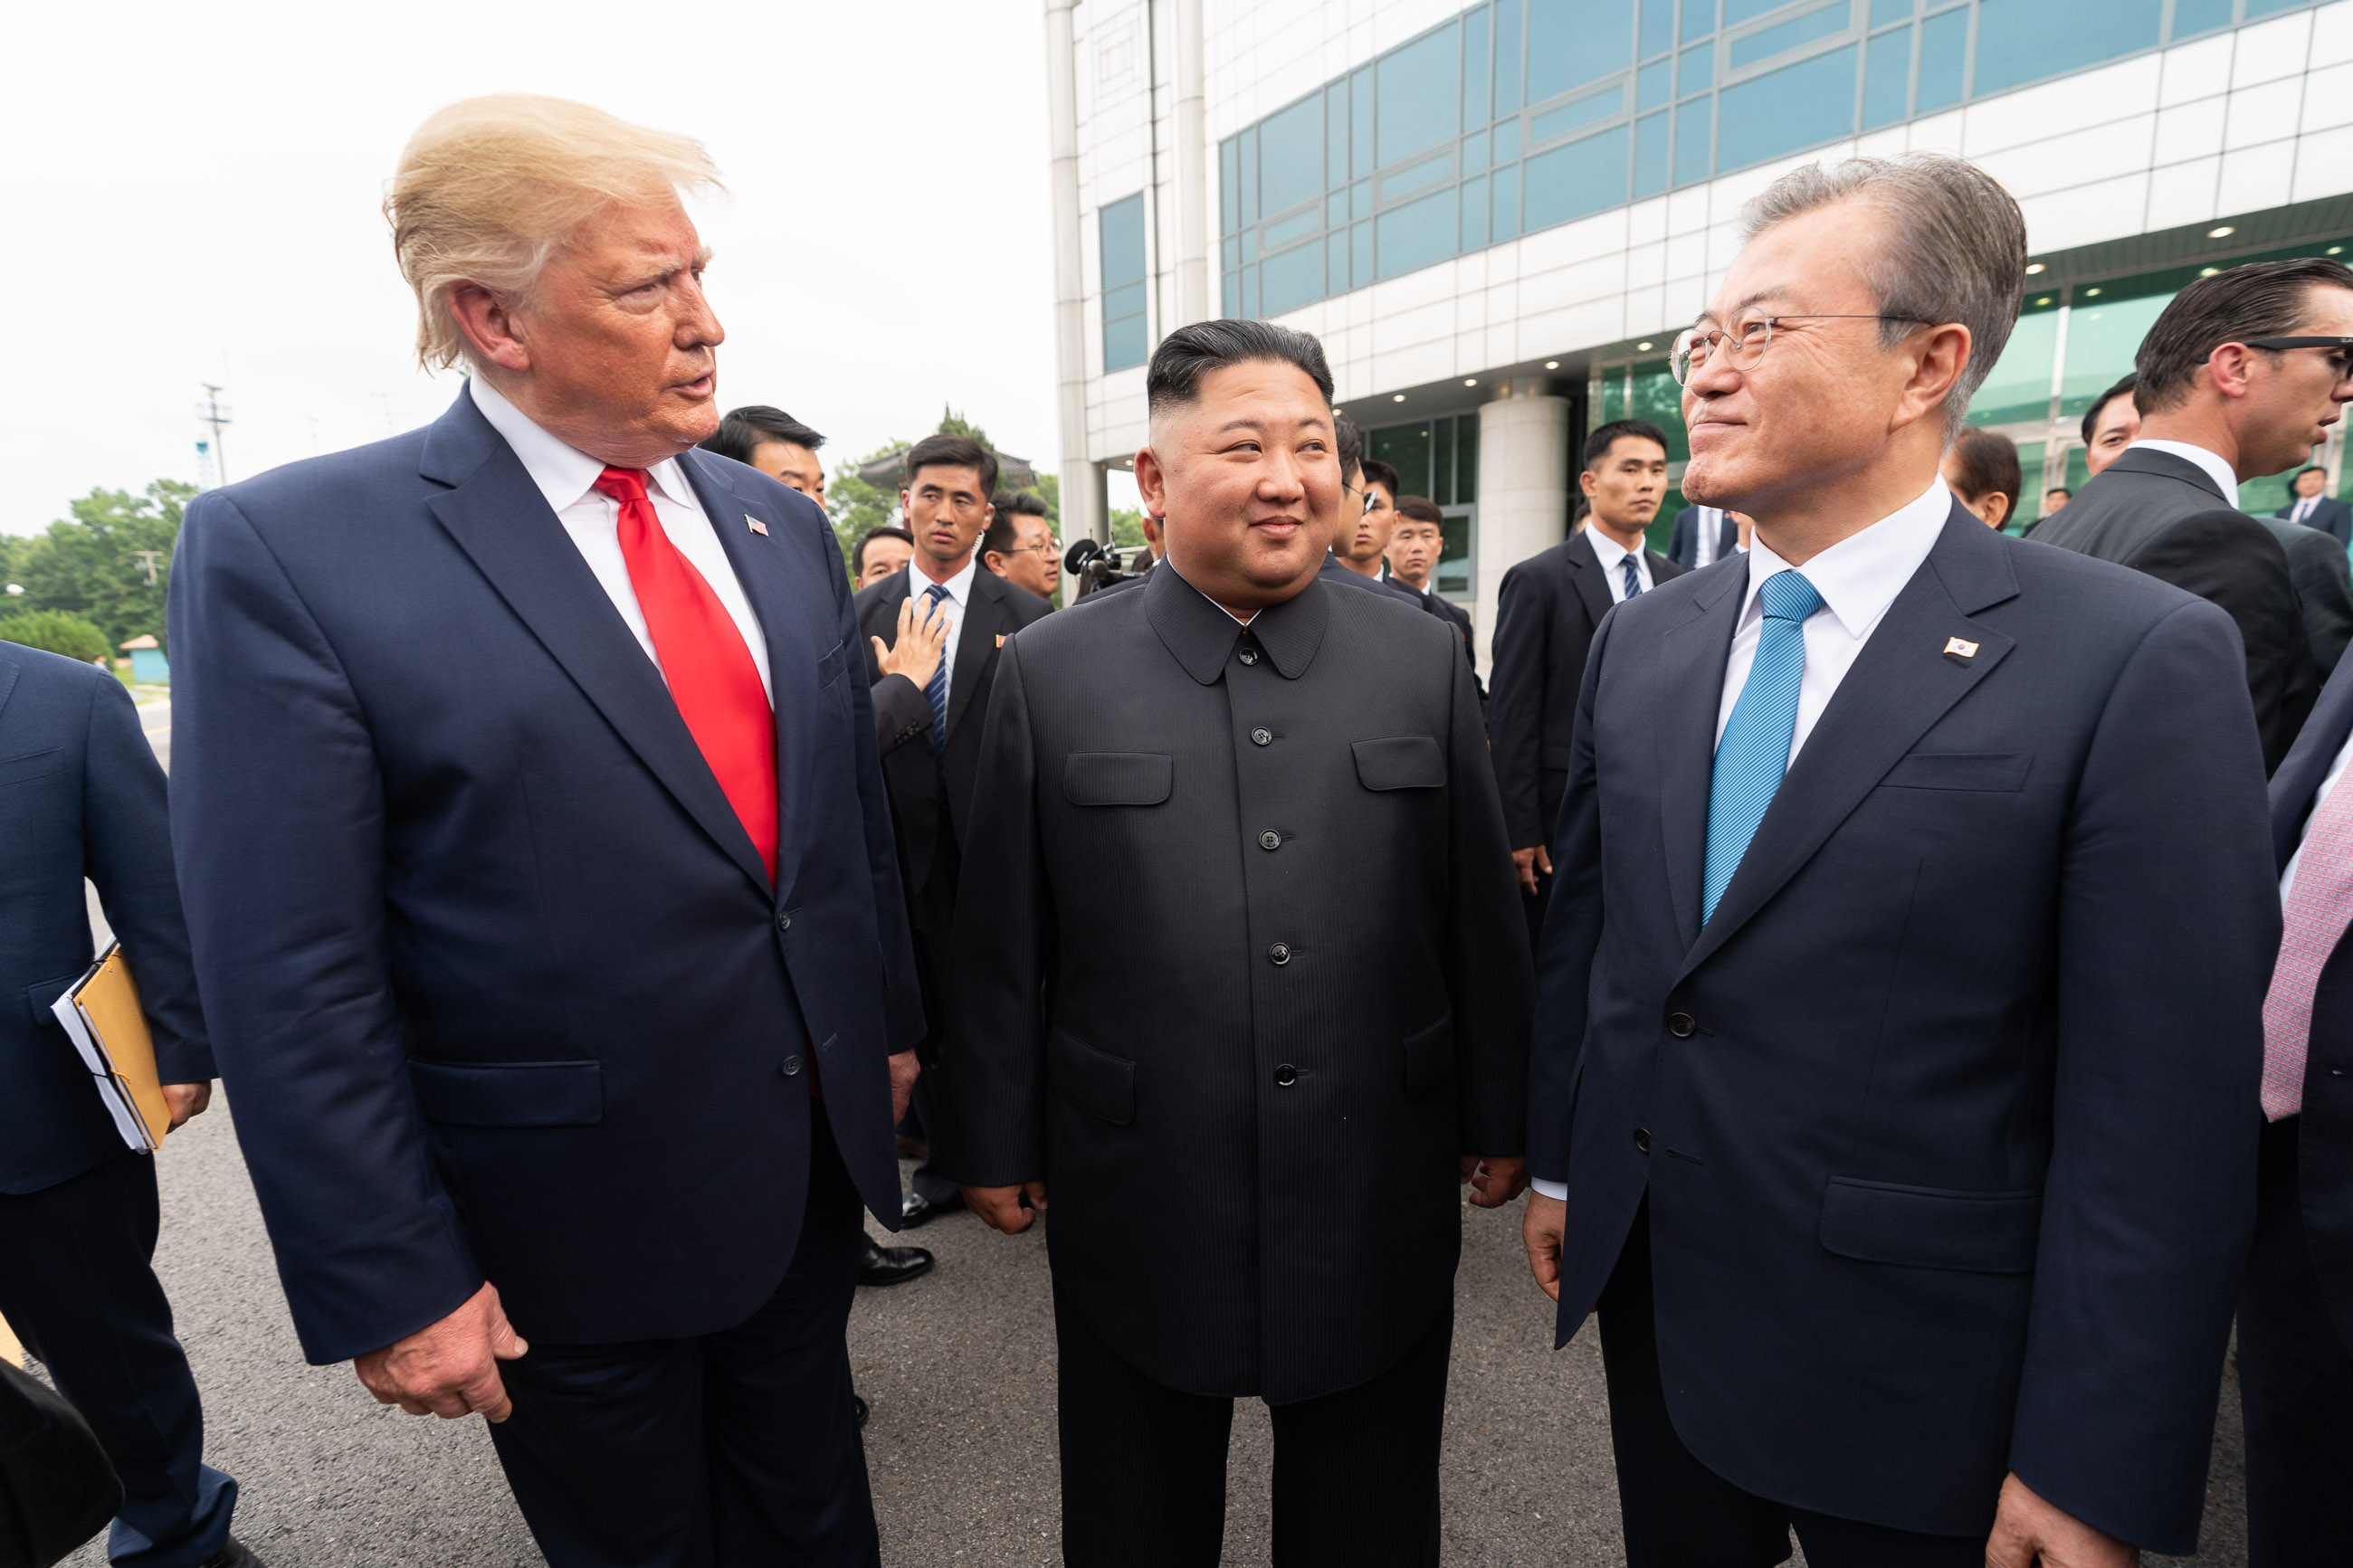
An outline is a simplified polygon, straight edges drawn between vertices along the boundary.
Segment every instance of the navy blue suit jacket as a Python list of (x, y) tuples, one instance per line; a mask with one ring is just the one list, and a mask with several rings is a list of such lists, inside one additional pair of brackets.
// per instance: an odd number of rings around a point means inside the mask
[[(743, 466), (696, 449), (679, 456), (765, 633), (776, 719), (781, 833), (775, 887), (649, 660), (513, 453), (464, 394), (435, 426), (386, 442), (284, 468), (198, 499), (186, 514), (170, 594), (175, 699), (174, 816), (196, 963), (243, 1145), (305, 1352), (322, 1363), (377, 1349), (446, 1315), (490, 1279), (523, 1336), (560, 1343), (686, 1337), (740, 1322), (768, 1298), (793, 1255), (807, 1187), (811, 1116), (827, 1114), (849, 1172), (873, 1212), (895, 1225), (899, 1201), (886, 1055), (911, 1047), (923, 1027), (850, 597), (830, 529), (812, 501)], [(803, 1062), (821, 1066), (824, 1100), (812, 1100)]]
[[(2353, 507), (2337, 497), (2323, 497), (2304, 525), (2333, 536), (2341, 543), (2353, 544)], [(2292, 500), (2288, 505), (2281, 508), (2273, 514), (2277, 519), (2290, 521), (2296, 502)]]
[(80, 1058), (49, 1008), (94, 958), (83, 879), (94, 883), (139, 987), (164, 1082), (199, 1082), (215, 1077), (173, 871), (164, 780), (127, 692), (112, 676), (88, 664), (0, 641), (0, 1193), (24, 1194), (54, 1185), (127, 1152)]
[[(1678, 511), (1671, 531), (1667, 556), (1676, 564), (1688, 570), (1694, 566), (1698, 552), (1700, 508), (1686, 507)], [(1737, 525), (1727, 513), (1720, 513), (1717, 560), (1728, 557), (1737, 543)]]
[(1556, 837), (1532, 1068), (1530, 1172), (1567, 1184), (1569, 1214), (1557, 1324), (1564, 1343), (1596, 1301), (1648, 1192), (1660, 1361), (1674, 1426), (1699, 1459), (1745, 1489), (1798, 1507), (1923, 1532), (1981, 1535), (2008, 1470), (2078, 1519), (2158, 1552), (2193, 1552), (2224, 1348), (2252, 1227), (2262, 1005), (2279, 932), (2259, 749), (2235, 627), (2222, 611), (2148, 576), (1993, 532), (1956, 505), (1928, 558), (1894, 599), (1798, 755), (1711, 921), (1699, 918), (1715, 728), (1748, 558), (1674, 578), (1612, 612), (1592, 644)]

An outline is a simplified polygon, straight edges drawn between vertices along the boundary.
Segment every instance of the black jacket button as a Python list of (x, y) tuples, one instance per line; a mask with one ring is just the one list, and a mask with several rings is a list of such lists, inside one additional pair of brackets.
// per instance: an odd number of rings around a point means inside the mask
[(1651, 1136), (1647, 1129), (1637, 1127), (1633, 1135), (1635, 1143), (1639, 1151), (1647, 1155), (1651, 1151)]
[(1274, 737), (1270, 730), (1261, 727), (1253, 729), (1249, 736), (1254, 744), (1263, 747), (1271, 744)]
[(1280, 966), (1287, 963), (1292, 959), (1292, 951), (1286, 943), (1278, 942), (1271, 945), (1268, 951), (1268, 957), (1273, 964)]
[(1694, 1036), (1697, 1028), (1696, 1021), (1687, 1013), (1676, 1012), (1670, 1015), (1667, 1020), (1667, 1026), (1671, 1034), (1677, 1038), (1688, 1038)]
[(783, 1059), (779, 1067), (780, 1075), (786, 1077), (796, 1076), (801, 1071), (803, 1064), (802, 1058), (797, 1055), (791, 1055)]
[(1259, 842), (1262, 849), (1271, 851), (1279, 849), (1282, 841), (1281, 834), (1274, 830), (1267, 830), (1260, 836)]
[(789, 912), (780, 910), (777, 914), (776, 921), (777, 929), (781, 931), (787, 931), (791, 929), (792, 921)]
[(1237, 656), (1240, 662), (1247, 666), (1255, 665), (1259, 658), (1258, 651), (1253, 647), (1245, 646), (1240, 649)]
[(1296, 1082), (1298, 1076), (1297, 1068), (1293, 1065), (1286, 1063), (1278, 1066), (1274, 1071), (1274, 1080), (1277, 1085), (1282, 1087), (1290, 1087)]

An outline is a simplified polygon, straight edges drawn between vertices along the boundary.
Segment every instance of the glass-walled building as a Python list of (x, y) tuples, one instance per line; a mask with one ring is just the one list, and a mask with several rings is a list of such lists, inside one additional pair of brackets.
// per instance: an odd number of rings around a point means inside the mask
[[(1208, 313), (1276, 318), (1323, 337), (1345, 406), (1383, 456), (1449, 517), (1440, 590), (1473, 605), (1483, 637), (1503, 571), (1565, 534), (1583, 431), (1630, 413), (1665, 426), (1683, 458), (1667, 342), (1705, 300), (1733, 253), (1738, 205), (1794, 163), (1855, 153), (1935, 149), (1969, 156), (2010, 188), (2026, 210), (2034, 260), (2025, 313), (1970, 415), (2018, 440), (2028, 467), (2027, 516), (2045, 486), (2084, 478), (2076, 423), (2093, 396), (2128, 369), (2140, 335), (2172, 293), (2200, 272), (2261, 256), (2340, 253), (2353, 241), (2353, 0), (1485, 0), (1471, 6), (1425, 0), (1049, 0), (1049, 53), (1069, 49), (1058, 193), (1076, 212), (1082, 274), (1062, 279), (1066, 471), (1122, 467), (1143, 439), (1142, 363), (1172, 325)], [(2281, 505), (2284, 479), (2243, 487), (2249, 510)]]

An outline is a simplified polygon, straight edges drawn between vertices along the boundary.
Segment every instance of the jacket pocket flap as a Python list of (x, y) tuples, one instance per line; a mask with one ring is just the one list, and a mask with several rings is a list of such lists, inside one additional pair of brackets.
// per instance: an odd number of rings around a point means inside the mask
[(846, 672), (849, 661), (849, 645), (839, 644), (819, 658), (817, 667), (817, 681), (819, 687), (829, 686)]
[(1095, 1048), (1063, 1030), (1055, 1030), (1051, 1037), (1049, 1072), (1052, 1085), (1071, 1105), (1119, 1126), (1132, 1125), (1135, 1117), (1134, 1089), (1135, 1064)]
[(56, 773), (64, 767), (65, 752), (63, 747), (52, 747), (43, 751), (0, 759), (0, 786), (32, 781)]
[(1405, 1091), (1412, 1099), (1444, 1088), (1454, 1075), (1454, 1047), (1451, 1010), (1433, 1024), (1404, 1040)]
[(26, 987), (26, 994), (30, 1012), (36, 1025), (57, 1026), (58, 1020), (52, 1009), (55, 1003), (79, 977), (78, 973), (37, 983)]
[(1447, 783), (1446, 761), (1436, 739), (1429, 736), (1402, 736), (1356, 741), (1352, 745), (1360, 782), (1367, 789), (1377, 791), (1414, 788), (1440, 788)]
[(429, 1121), (459, 1126), (526, 1127), (596, 1124), (602, 1120), (601, 1063), (593, 1060), (526, 1063), (455, 1063), (410, 1058), (410, 1079), (421, 1114)]
[(1066, 800), (1080, 805), (1147, 805), (1164, 803), (1172, 792), (1173, 759), (1167, 754), (1103, 752), (1070, 753), (1065, 760), (1063, 784)]
[(1984, 1192), (1934, 1189), (1831, 1177), (1819, 1229), (1821, 1245), (1832, 1253), (1860, 1260), (1989, 1273), (2027, 1273), (2034, 1268), (2042, 1198), (2041, 1191)]
[(2010, 792), (2021, 790), (2032, 761), (2031, 754), (1976, 753), (1915, 753), (1901, 759), (1881, 781), (1887, 786), (1925, 789)]

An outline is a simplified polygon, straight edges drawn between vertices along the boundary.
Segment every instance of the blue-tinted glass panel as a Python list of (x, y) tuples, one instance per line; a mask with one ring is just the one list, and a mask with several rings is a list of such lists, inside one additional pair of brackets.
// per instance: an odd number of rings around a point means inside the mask
[(1682, 36), (1686, 42), (1707, 36), (1715, 29), (1716, 0), (1682, 0)]
[(1487, 244), (1488, 215), (1487, 182), (1484, 176), (1475, 176), (1463, 181), (1460, 187), (1461, 216), (1461, 248), (1466, 251), (1481, 248)]
[(1242, 221), (1246, 224), (1255, 221), (1261, 214), (1258, 197), (1258, 155), (1256, 129), (1244, 130), (1240, 138), (1240, 202)]
[(1099, 213), (1101, 277), (1106, 289), (1141, 279), (1145, 272), (1145, 215), (1143, 194), (1137, 194), (1103, 206)]
[(1630, 0), (1529, 0), (1527, 100), (1534, 104), (1628, 67), (1631, 60), (1633, 9)]
[(1388, 54), (1377, 62), (1377, 149), (1378, 166), (1385, 167), (1451, 140), (1459, 132), (1459, 27), (1451, 25)]
[(1530, 128), (1531, 144), (1539, 144), (1580, 127), (1623, 112), (1625, 102), (1623, 86), (1614, 86), (1534, 117)]
[(1319, 94), (1269, 117), (1259, 125), (1261, 211), (1271, 216), (1321, 194), (1324, 187), (1323, 101)]
[(1373, 226), (1369, 221), (1360, 221), (1354, 225), (1350, 232), (1351, 248), (1351, 273), (1354, 287), (1363, 288), (1374, 281), (1374, 247)]
[(1914, 13), (1914, 0), (1871, 0), (1870, 12), (1870, 25), (1875, 27), (1911, 18)]
[(1500, 116), (1515, 111), (1521, 106), (1522, 37), (1521, 0), (1495, 0), (1494, 94), (1493, 112)]
[(1637, 121), (1633, 180), (1633, 194), (1637, 198), (1656, 194), (1667, 188), (1669, 175), (1669, 115), (1662, 110)]
[(1672, 61), (1662, 59), (1640, 70), (1637, 74), (1637, 110), (1645, 110), (1663, 104), (1672, 98)]
[(1498, 123), (1493, 129), (1493, 137), (1492, 162), (1498, 164), (1509, 162), (1517, 156), (1520, 146), (1520, 121), (1513, 120)]
[(1344, 79), (1329, 85), (1324, 95), (1325, 123), (1324, 141), (1324, 184), (1326, 188), (1336, 190), (1345, 187), (1350, 176), (1348, 163), (1348, 82)]
[(1520, 187), (1520, 165), (1514, 164), (1496, 169), (1491, 179), (1490, 200), (1492, 242), (1500, 242), (1519, 233)]
[(1370, 216), (1373, 205), (1372, 184), (1369, 180), (1358, 181), (1350, 190), (1350, 216), (1356, 218)]
[(1141, 281), (1105, 289), (1103, 298), (1103, 314), (1108, 319), (1141, 313), (1145, 306), (1145, 285)]
[(1242, 268), (1241, 306), (1245, 318), (1255, 319), (1260, 317), (1258, 279), (1258, 269), (1254, 265)]
[(1925, 114), (1960, 101), (1966, 60), (1968, 11), (1962, 8), (1928, 18), (1920, 27), (1920, 46), (1915, 114)]
[(1850, 0), (1834, 0), (1830, 4), (1801, 14), (1789, 20), (1732, 42), (1729, 67), (1736, 71), (1769, 57), (1845, 30), (1850, 17)]
[(1641, 58), (1648, 58), (1666, 51), (1672, 47), (1675, 0), (1641, 0), (1640, 25)]
[(1348, 235), (1343, 230), (1328, 234), (1325, 238), (1326, 295), (1339, 295), (1350, 289)]
[(2291, 8), (2303, 4), (2305, 0), (2247, 0), (2244, 13), (2247, 19)]
[(2095, 5), (2050, 4), (2047, 0), (1981, 0), (1978, 9), (1976, 74), (1971, 90), (1979, 96), (2042, 78), (2057, 75), (2158, 44), (2163, 0), (2103, 0)]
[(1268, 257), (1261, 265), (1261, 310), (1268, 318), (1293, 310), (1324, 297), (1324, 253), (1321, 243), (1310, 243)]
[(1471, 11), (1463, 19), (1461, 114), (1461, 128), (1467, 131), (1483, 127), (1492, 117), (1490, 26), (1491, 17), (1485, 9)]
[(1145, 320), (1140, 313), (1117, 321), (1106, 321), (1103, 331), (1104, 371), (1110, 372), (1142, 364), (1149, 357)]
[(2175, 0), (2171, 37), (2177, 40), (2228, 25), (2232, 21), (2232, 5), (2230, 0)]
[(1226, 139), (1220, 145), (1220, 191), (1221, 233), (1231, 235), (1241, 226), (1239, 172), (1239, 137)]
[(1676, 110), (1676, 139), (1674, 163), (1674, 183), (1680, 186), (1707, 178), (1711, 167), (1712, 100), (1703, 98), (1686, 102)]
[(1724, 0), (1722, 24), (1725, 27), (1733, 26), (1785, 5), (1788, 0)]
[(1909, 27), (1873, 37), (1867, 46), (1863, 96), (1862, 125), (1865, 131), (1897, 121), (1905, 117), (1910, 73), (1912, 32)]
[(1679, 58), (1678, 95), (1687, 96), (1711, 86), (1715, 49), (1712, 43), (1684, 49)]
[(1719, 95), (1719, 168), (1731, 169), (1758, 163), (1852, 133), (1857, 48), (1851, 45), (1725, 89)]
[(1261, 230), (1254, 227), (1244, 231), (1240, 237), (1242, 260), (1247, 263), (1257, 258)]
[(1442, 153), (1398, 173), (1384, 176), (1379, 183), (1380, 199), (1385, 203), (1393, 201), (1449, 177), (1452, 172), (1451, 159)]
[(1311, 207), (1306, 210), (1276, 223), (1267, 225), (1262, 232), (1261, 244), (1268, 250), (1278, 248), (1293, 240), (1317, 231), (1322, 226), (1322, 213), (1319, 207)]
[(1454, 191), (1441, 191), (1381, 215), (1376, 219), (1377, 278), (1391, 279), (1453, 256), (1457, 251), (1457, 202)]
[(1345, 191), (1338, 191), (1327, 197), (1325, 204), (1325, 223), (1327, 227), (1334, 228), (1344, 227), (1349, 219), (1348, 200)]
[(1223, 276), (1221, 293), (1221, 314), (1228, 319), (1239, 318), (1240, 314), (1240, 279), (1239, 272), (1228, 272)]
[(1351, 177), (1361, 178), (1370, 175), (1374, 168), (1374, 126), (1373, 74), (1370, 67), (1356, 70), (1351, 79)]
[(1524, 220), (1525, 229), (1535, 230), (1627, 202), (1630, 127), (1621, 126), (1530, 158), (1525, 163)]
[(1238, 267), (1240, 261), (1240, 242), (1239, 237), (1229, 237), (1221, 241), (1221, 269), (1229, 271)]
[(1464, 137), (1461, 146), (1461, 168), (1466, 174), (1475, 173), (1484, 168), (1488, 161), (1488, 135), (1484, 131)]

